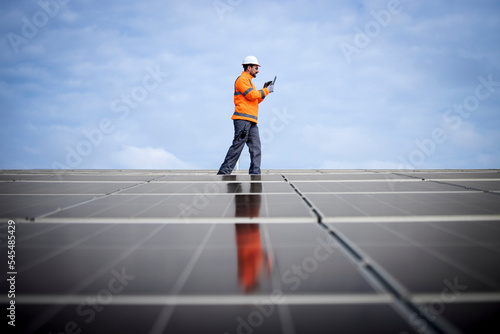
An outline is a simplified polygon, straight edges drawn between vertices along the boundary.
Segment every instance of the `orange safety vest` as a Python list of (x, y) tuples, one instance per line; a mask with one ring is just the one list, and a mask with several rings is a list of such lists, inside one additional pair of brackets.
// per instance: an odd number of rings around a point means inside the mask
[(258, 117), (258, 104), (263, 101), (265, 97), (269, 94), (269, 88), (264, 88), (260, 90), (256, 90), (256, 89), (252, 82), (252, 76), (246, 72), (244, 70), (241, 75), (236, 79), (235, 84), (234, 97), (235, 111), (232, 117), (233, 120), (238, 119), (246, 120), (257, 123)]

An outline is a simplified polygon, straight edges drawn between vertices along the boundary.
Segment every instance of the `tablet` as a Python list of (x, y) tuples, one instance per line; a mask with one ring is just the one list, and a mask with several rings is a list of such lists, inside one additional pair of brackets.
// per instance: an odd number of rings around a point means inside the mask
[(264, 84), (264, 88), (266, 88), (271, 85), (275, 85), (274, 84), (276, 80), (276, 75), (273, 81), (269, 81)]

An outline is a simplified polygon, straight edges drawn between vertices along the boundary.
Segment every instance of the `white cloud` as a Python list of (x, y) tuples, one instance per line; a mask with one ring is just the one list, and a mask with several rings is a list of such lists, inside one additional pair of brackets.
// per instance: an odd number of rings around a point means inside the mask
[(454, 128), (450, 126), (444, 128), (448, 136), (450, 148), (459, 150), (465, 153), (468, 152), (481, 152), (485, 153), (490, 152), (498, 147), (497, 143), (500, 141), (500, 135), (496, 129), (488, 131), (484, 125), (480, 127), (471, 121), (462, 121), (459, 125)]
[(125, 146), (122, 150), (116, 153), (113, 158), (115, 165), (120, 166), (119, 168), (128, 169), (192, 169), (195, 167), (191, 164), (183, 161), (171, 153), (161, 148), (143, 147), (143, 148), (132, 146)]

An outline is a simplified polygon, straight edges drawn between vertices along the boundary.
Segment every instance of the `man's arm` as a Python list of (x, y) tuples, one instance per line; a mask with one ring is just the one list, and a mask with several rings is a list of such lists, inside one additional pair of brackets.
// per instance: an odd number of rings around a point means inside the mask
[(260, 90), (257, 90), (253, 88), (251, 84), (249, 79), (240, 77), (237, 81), (236, 80), (235, 87), (236, 91), (242, 93), (244, 97), (248, 100), (252, 101), (255, 100), (259, 100), (259, 103), (270, 93), (268, 88), (264, 88)]

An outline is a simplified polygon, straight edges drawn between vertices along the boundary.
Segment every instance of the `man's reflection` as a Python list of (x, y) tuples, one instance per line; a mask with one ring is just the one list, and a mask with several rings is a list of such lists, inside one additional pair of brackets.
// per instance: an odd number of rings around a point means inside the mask
[[(260, 183), (251, 183), (250, 186), (249, 193), (245, 194), (239, 194), (243, 191), (241, 183), (234, 183), (233, 186), (235, 188), (233, 192), (235, 193), (235, 217), (239, 217), (252, 218), (259, 217), (260, 213), (261, 200), (262, 184)], [(246, 183), (245, 186), (249, 186)]]
[(270, 275), (271, 265), (269, 255), (262, 248), (259, 224), (235, 224), (238, 262), (238, 276), (239, 282), (245, 293), (249, 293), (253, 291), (258, 287), (260, 274), (265, 269), (268, 276)]
[[(238, 280), (245, 293), (249, 293), (253, 291), (258, 287), (260, 274), (265, 267), (268, 277), (270, 273), (271, 265), (268, 254), (263, 250), (261, 240), (259, 224), (235, 224), (238, 262)], [(241, 217), (252, 218), (259, 217), (261, 201), (262, 184), (254, 182), (250, 184), (249, 194), (240, 194), (243, 190), (240, 183), (234, 183), (230, 186), (233, 193), (235, 193), (235, 217)]]

